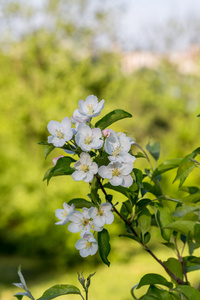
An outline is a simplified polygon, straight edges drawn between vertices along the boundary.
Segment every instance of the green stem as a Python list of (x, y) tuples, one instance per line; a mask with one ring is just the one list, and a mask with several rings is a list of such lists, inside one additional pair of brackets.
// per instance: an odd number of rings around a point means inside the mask
[(88, 290), (85, 290), (86, 295), (86, 299), (84, 300), (88, 300), (89, 299), (88, 296)]

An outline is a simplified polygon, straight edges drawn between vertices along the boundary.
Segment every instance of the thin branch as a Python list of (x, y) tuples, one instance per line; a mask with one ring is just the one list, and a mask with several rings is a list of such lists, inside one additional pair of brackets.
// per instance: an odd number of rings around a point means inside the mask
[[(123, 217), (117, 209), (113, 206), (113, 210), (125, 223), (130, 229), (134, 236), (138, 238), (140, 241), (139, 242), (148, 253), (163, 267), (170, 277), (174, 279), (178, 284), (183, 285), (185, 284), (185, 282), (179, 278), (166, 267), (162, 261), (158, 259), (154, 253), (141, 241), (138, 234), (137, 233), (130, 222)], [(100, 187), (106, 198), (107, 198), (108, 195), (104, 188), (98, 175), (95, 175), (99, 183)], [(111, 201), (110, 203), (113, 205)]]

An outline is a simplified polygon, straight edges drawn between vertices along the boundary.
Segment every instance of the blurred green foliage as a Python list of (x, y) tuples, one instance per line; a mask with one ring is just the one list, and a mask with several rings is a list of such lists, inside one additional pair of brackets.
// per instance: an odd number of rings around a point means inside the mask
[[(46, 169), (52, 167), (52, 158), (64, 153), (56, 149), (45, 162), (43, 154), (43, 148), (36, 143), (46, 141), (48, 134), (46, 126), (51, 119), (60, 121), (66, 116), (70, 117), (78, 105), (78, 101), (93, 93), (100, 99), (106, 99), (106, 104), (101, 116), (114, 109), (121, 108), (133, 114), (133, 118), (118, 123), (111, 128), (120, 131), (125, 131), (144, 147), (150, 139), (161, 143), (161, 154), (160, 163), (165, 158), (181, 157), (199, 146), (199, 120), (195, 117), (200, 111), (200, 95), (199, 76), (180, 74), (176, 67), (163, 60), (158, 70), (142, 69), (129, 75), (122, 72), (120, 54), (107, 51), (81, 51), (77, 42), (74, 47), (64, 45), (55, 32), (40, 29), (26, 36), (19, 41), (0, 51), (0, 111), (1, 115), (0, 122), (1, 131), (0, 164), (1, 215), (0, 230), (0, 253), (35, 258), (42, 258), (44, 264), (49, 264), (59, 267), (65, 264), (77, 264), (81, 259), (73, 248), (78, 236), (67, 233), (66, 226), (56, 227), (54, 213), (57, 208), (61, 208), (64, 201), (77, 197), (85, 197), (89, 191), (87, 184), (73, 182), (71, 177), (60, 177), (52, 179), (48, 187), (42, 180)], [(200, 178), (194, 176), (189, 179), (196, 184), (200, 183)], [(173, 178), (167, 176), (166, 183), (171, 183)], [(113, 234), (117, 233), (117, 224), (113, 226)], [(135, 165), (140, 164), (139, 158)]]

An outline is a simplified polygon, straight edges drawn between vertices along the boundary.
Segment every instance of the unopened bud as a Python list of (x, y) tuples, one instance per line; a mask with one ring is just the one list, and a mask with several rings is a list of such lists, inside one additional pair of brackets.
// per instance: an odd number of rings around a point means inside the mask
[(58, 159), (64, 157), (64, 155), (60, 155), (62, 156), (56, 157), (52, 160), (54, 161), (52, 161), (54, 166), (56, 165)]
[(104, 137), (109, 137), (111, 133), (109, 128), (107, 129), (102, 130), (102, 133)]

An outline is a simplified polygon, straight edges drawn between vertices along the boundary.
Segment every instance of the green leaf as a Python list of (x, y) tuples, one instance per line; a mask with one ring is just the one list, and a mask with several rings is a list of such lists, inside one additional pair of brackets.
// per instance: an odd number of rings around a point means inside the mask
[(99, 183), (98, 179), (95, 177), (94, 177), (91, 183), (91, 194), (90, 194), (92, 201), (95, 205), (99, 205), (97, 204), (101, 203), (101, 201), (99, 197), (98, 190), (100, 186)]
[[(173, 299), (169, 292), (165, 290), (162, 290), (153, 285), (151, 285), (148, 290), (146, 294), (142, 299), (147, 300), (153, 299), (160, 300), (173, 300)], [(150, 297), (152, 298), (149, 298)]]
[(167, 281), (164, 277), (158, 274), (153, 273), (149, 273), (149, 274), (144, 275), (141, 279), (137, 288), (138, 289), (143, 286), (147, 285), (156, 284), (167, 286), (167, 287), (172, 288), (173, 286), (173, 284), (172, 283)]
[(174, 212), (173, 211), (172, 217), (182, 217), (187, 214), (191, 212), (197, 211), (200, 210), (200, 206), (196, 204), (190, 205), (185, 204), (185, 205), (177, 207)]
[(167, 160), (165, 161), (157, 167), (154, 171), (152, 175), (152, 179), (161, 174), (168, 171), (173, 169), (179, 166), (179, 165), (182, 160), (181, 158), (177, 158), (175, 159)]
[(187, 162), (179, 166), (178, 171), (177, 169), (177, 174), (173, 182), (177, 182), (175, 181), (180, 180), (180, 182), (179, 186), (180, 188), (188, 176), (191, 171), (192, 173), (192, 169), (193, 170), (195, 166), (195, 162), (191, 161), (187, 161)]
[(196, 116), (199, 117), (200, 117), (200, 113), (199, 115)]
[(199, 257), (191, 256), (193, 255), (189, 256), (183, 257), (183, 261), (185, 262), (186, 271), (187, 273), (192, 271), (199, 270), (200, 268), (200, 259)]
[(194, 229), (196, 222), (183, 220), (184, 221), (181, 220), (177, 221), (176, 221), (169, 224), (165, 226), (165, 228), (172, 229), (177, 232), (179, 232), (183, 234), (184, 235), (188, 236), (190, 233), (193, 237), (194, 233)]
[(109, 183), (107, 183), (102, 186), (105, 188), (107, 188), (118, 192), (128, 197), (129, 193), (129, 192), (128, 188), (127, 188), (120, 186), (114, 186)]
[(104, 228), (101, 232), (98, 232), (98, 243), (100, 256), (102, 260), (105, 264), (109, 266), (110, 264), (110, 263), (107, 258), (110, 252), (110, 248), (111, 249), (109, 241), (110, 239), (108, 231)]
[(55, 166), (47, 171), (44, 176), (43, 180), (47, 180), (47, 184), (48, 184), (50, 179), (55, 176), (67, 175), (71, 175), (74, 171), (74, 169), (70, 167), (71, 163), (77, 161), (72, 158), (68, 156), (64, 156), (66, 157), (59, 158)]
[(59, 284), (61, 285), (57, 285), (53, 286), (45, 291), (41, 297), (36, 300), (48, 300), (64, 295), (73, 294), (77, 294), (81, 295), (81, 293), (79, 289), (75, 286), (71, 285)]
[(139, 189), (137, 184), (135, 183), (129, 188), (124, 187), (120, 186), (114, 186), (109, 183), (107, 183), (103, 185), (105, 189), (106, 188), (107, 188), (118, 192), (124, 195), (129, 199), (131, 200), (133, 206), (135, 203), (138, 199), (138, 195)]
[(165, 228), (166, 226), (167, 225), (173, 221), (172, 216), (171, 218), (171, 213), (170, 209), (166, 206), (167, 207), (163, 207), (161, 204), (157, 203), (155, 203), (154, 202), (153, 207), (155, 207), (157, 211), (156, 214), (156, 219), (161, 232), (162, 237), (167, 241), (169, 242), (171, 235), (171, 233), (172, 231)]
[(19, 300), (20, 300), (24, 297), (22, 296), (25, 296), (31, 299), (31, 295), (30, 297), (29, 293), (25, 292), (20, 292), (14, 295), (14, 297), (15, 297)]
[(150, 193), (157, 197), (161, 196), (162, 194), (162, 190), (160, 186), (159, 182), (156, 181), (153, 186), (152, 184), (151, 186), (151, 184), (147, 182), (143, 182), (144, 187), (143, 190), (145, 190), (145, 191)]
[(161, 244), (167, 247), (172, 250), (175, 250), (175, 245), (173, 243), (169, 242), (165, 243), (167, 242)]
[(136, 168), (135, 169), (134, 167), (133, 172), (135, 176), (135, 180), (139, 188), (143, 188), (143, 183), (142, 182), (143, 178), (143, 174), (142, 171)]
[(102, 130), (106, 128), (115, 122), (121, 119), (128, 118), (132, 117), (133, 116), (129, 113), (125, 111), (120, 109), (116, 109), (106, 115), (101, 119), (97, 122), (96, 121), (95, 127), (97, 127), (101, 129)]
[(151, 146), (149, 142), (146, 147), (146, 148), (155, 160), (157, 161), (159, 157), (160, 151), (160, 144), (156, 142), (153, 144)]
[(184, 202), (195, 203), (200, 201), (200, 191), (199, 191), (195, 193), (187, 196), (182, 199)]
[(55, 149), (55, 146), (51, 144), (46, 145), (44, 146), (44, 150), (45, 160), (51, 152)]
[(139, 214), (142, 210), (143, 211), (144, 208), (150, 204), (151, 204), (152, 201), (151, 200), (147, 198), (144, 198), (142, 199), (136, 203), (135, 214)]
[(176, 291), (177, 291), (183, 295), (189, 300), (200, 300), (200, 292), (196, 289), (190, 286), (182, 285), (180, 285), (173, 290)]
[(198, 223), (196, 223), (194, 229), (194, 240), (198, 243), (200, 244), (200, 224)]
[(151, 215), (148, 209), (146, 208), (144, 208), (142, 212), (138, 215), (138, 223), (140, 228), (143, 235), (143, 237), (145, 233), (149, 231), (151, 224)]
[(82, 198), (75, 198), (71, 199), (68, 203), (68, 205), (70, 205), (74, 204), (75, 208), (82, 208), (84, 207), (89, 208), (94, 206), (92, 202), (91, 204), (91, 202), (86, 200)]
[(146, 158), (146, 156), (141, 152), (137, 152), (137, 154), (132, 154), (137, 158)]
[(191, 196), (191, 194), (195, 194), (195, 193), (199, 192), (199, 188), (194, 186), (186, 187), (188, 186), (183, 186), (179, 189), (182, 191), (189, 193)]
[(130, 200), (126, 200), (128, 201), (124, 201), (122, 204), (120, 211), (121, 215), (126, 218), (128, 217), (128, 215), (132, 213), (132, 206)]
[(166, 267), (177, 277), (182, 280), (183, 280), (183, 270), (181, 262), (177, 259), (173, 258), (169, 258), (167, 261), (163, 262)]
[(149, 242), (151, 238), (151, 236), (149, 232), (146, 232), (144, 235), (143, 240), (144, 244), (150, 243)]

